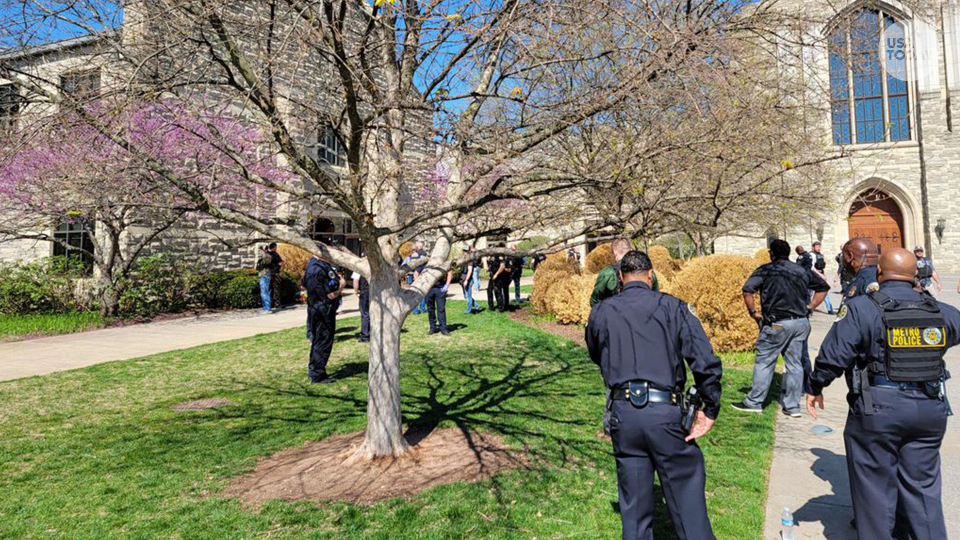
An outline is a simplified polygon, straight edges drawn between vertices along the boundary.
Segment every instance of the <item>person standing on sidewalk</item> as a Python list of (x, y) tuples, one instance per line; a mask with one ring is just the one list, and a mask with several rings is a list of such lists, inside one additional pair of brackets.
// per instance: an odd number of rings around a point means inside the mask
[[(720, 409), (722, 362), (715, 354), (700, 322), (687, 304), (673, 297), (652, 291), (652, 263), (645, 253), (631, 250), (621, 260), (620, 273), (623, 289), (621, 293), (602, 302), (591, 310), (585, 334), (587, 347), (591, 358), (600, 368), (604, 383), (612, 394), (610, 428), (616, 464), (623, 540), (651, 539), (656, 499), (653, 474), (658, 476), (675, 529), (682, 539), (714, 540), (706, 505), (705, 488), (706, 473), (703, 454), (696, 441), (712, 429)], [(688, 434), (681, 423), (682, 413), (678, 403), (686, 385), (687, 366), (703, 401), (703, 409), (698, 411)]]
[(845, 377), (849, 390), (847, 397), (849, 411), (844, 431), (844, 439), (856, 528), (860, 540), (883, 540), (909, 537), (917, 540), (939, 540), (947, 538), (941, 495), (940, 449), (950, 413), (943, 384), (947, 376), (944, 359), (947, 350), (960, 344), (960, 310), (914, 290), (917, 258), (905, 249), (895, 248), (885, 252), (878, 264), (879, 290), (847, 300), (822, 345), (811, 380), (811, 391), (806, 400), (807, 408), (813, 418), (824, 408), (823, 389), (839, 377)]
[(256, 263), (256, 269), (258, 272), (261, 301), (263, 313), (272, 313), (273, 309), (272, 304), (272, 279), (273, 257), (268, 245), (261, 248), (260, 254)]
[[(780, 401), (784, 414), (795, 418), (800, 416), (801, 398), (804, 388), (803, 350), (809, 336), (811, 327), (808, 317), (823, 300), (830, 288), (828, 284), (813, 273), (790, 261), (790, 246), (786, 241), (777, 239), (772, 242), (770, 248), (771, 263), (763, 265), (754, 272), (742, 288), (744, 301), (749, 314), (760, 324), (760, 330), (756, 343), (756, 354), (752, 389), (743, 401), (732, 405), (735, 410), (760, 413), (772, 381), (778, 357), (783, 354), (786, 369), (781, 386)], [(754, 295), (759, 292), (761, 297), (762, 314), (756, 310)], [(808, 290), (815, 291), (813, 299), (809, 301)]]
[(431, 287), (425, 297), (427, 311), (429, 324), (429, 330), (428, 334), (432, 335), (438, 332), (444, 336), (449, 335), (446, 318), (446, 295), (453, 278), (453, 271), (449, 270), (446, 274), (444, 280), (438, 279)]
[[(524, 267), (524, 258), (515, 255), (516, 249), (514, 245), (511, 249), (514, 253), (514, 256), (509, 259), (510, 273), (510, 278), (513, 284), (515, 293), (515, 301), (518, 305), (522, 302), (521, 293), (521, 280)], [(509, 282), (508, 284), (508, 289), (506, 292), (507, 297), (509, 297)]]
[[(824, 281), (829, 282), (825, 273), (826, 267), (826, 261), (822, 251), (822, 246), (821, 242), (817, 241), (812, 244), (813, 251), (812, 256), (813, 261), (812, 270), (819, 277)], [(824, 303), (827, 305), (828, 314), (833, 315), (834, 311), (833, 305), (828, 292), (824, 299)], [(814, 292), (810, 290), (810, 297), (812, 298)]]

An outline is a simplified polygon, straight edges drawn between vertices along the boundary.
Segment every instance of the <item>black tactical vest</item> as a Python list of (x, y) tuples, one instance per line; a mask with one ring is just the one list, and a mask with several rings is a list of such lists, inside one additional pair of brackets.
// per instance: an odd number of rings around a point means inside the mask
[(918, 269), (918, 279), (923, 280), (927, 279), (932, 278), (933, 274), (933, 269), (928, 260), (925, 260), (923, 266)]
[(895, 382), (929, 382), (938, 380), (944, 375), (945, 367), (943, 359), (947, 349), (946, 321), (941, 312), (938, 303), (930, 296), (926, 294), (916, 300), (896, 300), (879, 291), (868, 294), (880, 309), (885, 330), (885, 357), (882, 363), (876, 362), (870, 366), (870, 372), (884, 375), (888, 379)]

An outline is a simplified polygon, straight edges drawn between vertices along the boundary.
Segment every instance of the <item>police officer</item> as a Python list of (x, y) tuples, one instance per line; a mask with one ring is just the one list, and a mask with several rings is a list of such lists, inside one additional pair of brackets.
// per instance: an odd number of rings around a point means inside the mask
[(943, 358), (947, 349), (960, 343), (960, 312), (951, 306), (938, 302), (929, 295), (914, 291), (917, 258), (903, 248), (895, 248), (885, 253), (879, 261), (878, 274), (880, 285), (878, 291), (855, 297), (846, 302), (821, 347), (811, 379), (811, 393), (807, 399), (807, 409), (816, 419), (816, 407), (824, 408), (822, 389), (844, 374), (850, 388), (847, 399), (850, 409), (844, 433), (856, 529), (861, 540), (886, 540), (900, 536), (894, 530), (896, 521), (916, 540), (947, 539), (941, 501), (941, 484), (939, 451), (950, 412), (945, 396), (944, 381), (947, 377)]
[(813, 265), (813, 259), (810, 253), (806, 251), (804, 247), (798, 244), (795, 249), (798, 256), (796, 263), (809, 272), (812, 271)]
[(921, 245), (914, 248), (914, 254), (917, 259), (917, 281), (921, 288), (925, 290), (929, 290), (935, 284), (937, 292), (942, 291), (942, 284), (939, 275), (934, 266), (933, 261), (924, 256), (924, 249)]
[(873, 241), (867, 238), (855, 238), (844, 245), (842, 251), (842, 260), (845, 267), (855, 276), (842, 293), (844, 301), (876, 290), (878, 286), (877, 279), (877, 263), (879, 256), (879, 249)]
[[(621, 260), (620, 273), (623, 291), (593, 307), (586, 331), (586, 342), (592, 360), (599, 365), (605, 383), (612, 394), (610, 426), (617, 467), (623, 540), (651, 539), (654, 503), (653, 472), (658, 475), (676, 531), (681, 539), (714, 539), (707, 512), (705, 496), (705, 472), (703, 455), (695, 440), (711, 430), (719, 410), (722, 368), (720, 359), (714, 353), (701, 324), (687, 304), (675, 298), (651, 291), (652, 263), (645, 253), (630, 250)], [(677, 404), (686, 382), (685, 360), (689, 366), (704, 404), (688, 434), (681, 426), (682, 412)]]
[(343, 283), (333, 266), (323, 259), (314, 257), (308, 262), (302, 282), (307, 293), (308, 320), (310, 328), (311, 347), (308, 368), (308, 374), (312, 383), (328, 383), (333, 381), (325, 369), (332, 350), (336, 328), (336, 315), (342, 293)]

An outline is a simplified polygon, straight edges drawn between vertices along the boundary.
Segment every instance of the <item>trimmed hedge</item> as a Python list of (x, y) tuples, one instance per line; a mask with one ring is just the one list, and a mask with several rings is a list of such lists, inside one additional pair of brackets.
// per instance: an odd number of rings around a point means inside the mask
[(669, 251), (665, 246), (655, 245), (650, 247), (647, 253), (650, 258), (658, 278), (667, 282), (672, 281), (677, 274), (681, 271), (683, 264), (679, 261), (673, 259)]
[(574, 259), (569, 258), (564, 250), (547, 256), (546, 260), (539, 264), (536, 272), (547, 271), (560, 271), (570, 275), (574, 274), (579, 275), (582, 271), (580, 264)]
[(760, 265), (766, 264), (771, 262), (770, 254), (768, 249), (759, 249), (754, 255), (754, 260)]
[(585, 267), (586, 272), (592, 274), (598, 274), (604, 268), (615, 263), (615, 258), (612, 251), (612, 243), (605, 243), (598, 246), (587, 255)]
[(555, 270), (538, 268), (534, 276), (534, 282), (530, 300), (531, 305), (535, 313), (542, 315), (549, 313), (550, 311), (547, 300), (550, 289), (562, 280), (575, 274), (561, 270)]
[(757, 336), (757, 324), (747, 313), (743, 304), (741, 289), (744, 283), (759, 264), (751, 257), (730, 255), (713, 255), (690, 260), (670, 283), (670, 293), (693, 306), (716, 350), (727, 352), (752, 350)]
[(550, 313), (554, 315), (560, 323), (586, 325), (591, 309), (590, 300), (597, 276), (596, 274), (568, 276), (549, 288), (545, 299)]

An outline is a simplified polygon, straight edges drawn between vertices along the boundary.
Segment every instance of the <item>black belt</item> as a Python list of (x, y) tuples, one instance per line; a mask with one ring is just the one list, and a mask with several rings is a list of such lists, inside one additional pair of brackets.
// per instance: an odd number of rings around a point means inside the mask
[[(648, 397), (648, 401), (654, 403), (664, 403), (679, 404), (679, 395), (675, 393), (652, 388), (647, 388)], [(629, 399), (628, 394), (629, 390), (627, 386), (617, 387), (612, 389), (611, 398), (613, 400), (625, 400)]]
[[(925, 389), (927, 383), (921, 382), (900, 382), (892, 381), (883, 376), (877, 375), (872, 375), (869, 380), (871, 386), (876, 387), (892, 388), (904, 390), (906, 389), (923, 390)], [(931, 381), (931, 383), (939, 384), (939, 381)]]

